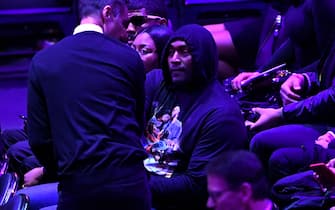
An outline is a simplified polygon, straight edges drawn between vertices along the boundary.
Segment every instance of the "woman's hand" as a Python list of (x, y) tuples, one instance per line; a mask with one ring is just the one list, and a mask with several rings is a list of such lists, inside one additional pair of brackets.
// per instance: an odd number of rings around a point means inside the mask
[(243, 72), (239, 74), (231, 81), (232, 88), (236, 90), (241, 90), (243, 84), (248, 81), (248, 80), (253, 78), (259, 75), (261, 73), (257, 72)]

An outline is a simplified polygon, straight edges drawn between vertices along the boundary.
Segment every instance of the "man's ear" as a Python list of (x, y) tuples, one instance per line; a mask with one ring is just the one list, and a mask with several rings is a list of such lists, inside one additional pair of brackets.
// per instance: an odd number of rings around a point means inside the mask
[(104, 22), (109, 21), (114, 18), (112, 11), (112, 7), (109, 5), (107, 5), (103, 8), (102, 13), (102, 18)]
[(168, 20), (164, 18), (163, 17), (160, 21), (160, 25), (168, 25)]
[(241, 199), (243, 203), (248, 203), (251, 199), (252, 201), (253, 193), (252, 187), (250, 183), (244, 182), (240, 187), (240, 189)]

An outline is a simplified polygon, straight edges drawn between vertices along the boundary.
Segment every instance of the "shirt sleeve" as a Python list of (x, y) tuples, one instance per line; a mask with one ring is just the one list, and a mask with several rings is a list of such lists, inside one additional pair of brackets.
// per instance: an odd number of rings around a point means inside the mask
[(46, 102), (38, 77), (36, 70), (36, 66), (33, 60), (29, 70), (28, 85), (28, 137), (29, 143), (34, 154), (38, 160), (45, 168), (51, 176), (55, 176), (57, 169), (57, 163), (54, 156), (53, 146), (51, 136), (50, 127)]
[(286, 121), (292, 123), (329, 123), (333, 124), (335, 117), (335, 87), (334, 86), (322, 91), (315, 95), (298, 102), (286, 105), (283, 109), (283, 116)]

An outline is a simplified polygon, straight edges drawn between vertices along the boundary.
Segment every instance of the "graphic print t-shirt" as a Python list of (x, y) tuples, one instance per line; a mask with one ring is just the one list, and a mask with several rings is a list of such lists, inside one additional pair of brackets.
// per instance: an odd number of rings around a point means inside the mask
[(166, 177), (171, 177), (175, 168), (178, 164), (177, 155), (180, 150), (180, 138), (182, 131), (182, 123), (179, 118), (179, 114), (181, 110), (180, 106), (176, 105), (172, 106), (172, 108), (162, 105), (157, 102), (153, 102), (153, 111), (152, 116), (147, 125), (145, 135), (146, 133), (146, 142), (145, 149), (149, 154), (149, 158), (145, 160), (145, 166), (147, 170), (158, 175), (162, 175)]

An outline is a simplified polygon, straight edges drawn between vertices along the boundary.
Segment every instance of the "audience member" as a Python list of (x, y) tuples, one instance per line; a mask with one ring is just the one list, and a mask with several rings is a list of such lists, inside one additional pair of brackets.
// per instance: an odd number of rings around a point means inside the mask
[[(207, 54), (215, 54), (216, 49), (214, 41), (209, 32), (199, 25), (189, 25), (181, 28), (172, 36), (163, 54), (163, 75), (161, 70), (154, 70), (148, 73), (146, 82), (147, 94), (151, 95), (146, 98), (148, 106), (147, 116), (149, 122), (158, 110), (170, 110), (162, 120), (158, 126), (166, 132), (159, 141), (166, 149), (160, 160), (154, 160), (154, 149), (150, 150), (150, 157), (144, 161), (145, 166), (150, 173), (150, 185), (153, 196), (153, 204), (156, 209), (205, 209), (206, 197), (206, 175), (205, 168), (209, 160), (223, 151), (246, 148), (246, 131), (240, 111), (235, 101), (231, 99), (222, 91), (222, 87), (215, 77), (217, 65), (217, 58)], [(38, 192), (39, 186), (22, 189), (18, 192), (34, 196), (34, 206), (42, 206), (38, 199)], [(48, 205), (55, 201), (56, 184), (48, 184), (47, 188), (50, 194)], [(181, 130), (181, 135), (177, 135), (177, 130)], [(205, 41), (199, 42), (200, 38)]]
[(145, 67), (146, 73), (154, 69), (160, 68), (161, 58), (162, 51), (171, 34), (172, 34), (172, 30), (164, 25), (153, 25), (149, 27), (141, 30), (137, 35), (132, 44), (132, 46), (139, 54), (143, 62)]
[(133, 43), (134, 39), (139, 31), (152, 25), (164, 25), (169, 26), (168, 17), (168, 12), (167, 7), (164, 0), (130, 0), (129, 12), (128, 17), (129, 15), (129, 24), (127, 28), (128, 37), (127, 38), (129, 46)]
[[(327, 81), (321, 81), (321, 91), (314, 95), (300, 101), (285, 105), (284, 107), (276, 109), (270, 108), (253, 108), (255, 112), (260, 114), (260, 118), (254, 123), (250, 123), (250, 128), (253, 130), (262, 130), (276, 126), (284, 123), (289, 125), (284, 125), (263, 131), (255, 135), (251, 141), (250, 146), (251, 150), (259, 154), (263, 162), (266, 164), (272, 152), (280, 148), (289, 147), (301, 147), (301, 146), (309, 148), (314, 144), (314, 140), (326, 131), (328, 127), (334, 125), (333, 118), (335, 114), (332, 112), (333, 101), (332, 99), (334, 94), (333, 87), (331, 83), (332, 78), (328, 76)], [(312, 81), (313, 77), (308, 77), (307, 74), (295, 74), (288, 79), (283, 85), (284, 88), (286, 86), (293, 91), (293, 87), (301, 90), (301, 94), (306, 94), (308, 88), (303, 86), (309, 82), (307, 81)], [(324, 75), (334, 71), (334, 53), (335, 48), (333, 48), (327, 59), (325, 61), (323, 66), (319, 70), (323, 76)]]
[(247, 151), (232, 151), (228, 152), (224, 152), (209, 162), (207, 169), (207, 182), (209, 197), (207, 203), (208, 208), (216, 210), (266, 210), (277, 209), (270, 199), (270, 186), (267, 180), (266, 173), (260, 161), (255, 154)]
[(26, 140), (27, 138), (27, 120), (26, 116), (22, 115), (18, 116), (23, 120), (23, 128), (13, 129), (6, 129), (0, 132), (0, 153), (1, 157), (4, 157), (5, 156), (7, 151), (10, 146), (20, 141)]
[(29, 143), (33, 152), (48, 173), (57, 173), (59, 181), (59, 192), (58, 209), (104, 209), (112, 204), (114, 209), (150, 209), (151, 204), (146, 172), (143, 166), (143, 161), (147, 155), (141, 146), (140, 139), (143, 130), (144, 98), (144, 83), (145, 77), (143, 64), (138, 54), (128, 46), (118, 41), (126, 32), (125, 27), (128, 23), (127, 7), (124, 1), (117, 0), (101, 1), (82, 0), (78, 3), (81, 20), (80, 25), (75, 28), (73, 36), (69, 36), (56, 44), (37, 53), (34, 57), (29, 71), (28, 102), (28, 129)]
[[(136, 49), (140, 56), (144, 64), (146, 71), (147, 72), (153, 69), (160, 67), (160, 59), (163, 48), (168, 39), (172, 32), (167, 26), (161, 25), (153, 25), (149, 27), (144, 29), (143, 29), (136, 37), (132, 46)], [(28, 171), (37, 167), (41, 167), (41, 165), (36, 158), (35, 158), (27, 141), (20, 141), (13, 145), (8, 149), (8, 155), (10, 159), (10, 170), (16, 172), (23, 182), (24, 176)], [(41, 183), (48, 181), (54, 181), (55, 179), (51, 177), (47, 179), (43, 179)]]
[[(162, 63), (163, 75), (161, 70), (154, 70), (148, 73), (146, 82), (147, 106), (146, 114), (148, 122), (159, 120), (158, 113), (164, 112), (171, 116), (157, 123), (158, 130), (152, 129), (147, 129), (146, 134), (156, 135), (154, 130), (161, 134), (154, 142), (147, 138), (145, 143), (149, 146), (150, 157), (145, 162), (146, 168), (151, 172), (150, 181), (150, 186), (153, 198), (153, 207), (157, 209), (205, 209), (207, 195), (206, 190), (206, 175), (205, 168), (209, 160), (226, 150), (230, 150), (246, 148), (246, 129), (237, 103), (225, 93), (223, 87), (216, 78), (218, 61), (216, 44), (210, 33), (202, 26), (193, 24), (183, 26), (172, 35), (163, 52)], [(176, 129), (182, 130), (179, 138), (169, 138), (169, 129), (174, 120), (180, 121), (174, 124)]]
[[(127, 28), (127, 32), (132, 33), (132, 30), (136, 30), (136, 35), (138, 31), (142, 31), (149, 27), (157, 25), (162, 27), (154, 27), (147, 32), (153, 40), (154, 43), (157, 47), (157, 52), (149, 53), (145, 55), (140, 54), (141, 57), (145, 65), (146, 72), (153, 68), (157, 68), (156, 64), (160, 64), (160, 57), (161, 51), (170, 34), (171, 34), (171, 30), (166, 26), (165, 21), (153, 21), (152, 19), (143, 17), (143, 14), (153, 14), (162, 15), (162, 17), (166, 17), (166, 11), (167, 9), (163, 1), (159, 0), (149, 0), (145, 1), (131, 0), (129, 6), (133, 9), (128, 12), (128, 17), (134, 17), (129, 21), (134, 20), (136, 24), (136, 17), (143, 18), (144, 21), (141, 23), (140, 27), (131, 27)], [(17, 173), (22, 181), (25, 173), (32, 169), (36, 167), (41, 167), (41, 165), (36, 158), (34, 158), (26, 137), (24, 138), (20, 135), (19, 130), (15, 130), (11, 131), (4, 131), (4, 139), (5, 145), (9, 145), (4, 147), (4, 155), (8, 149), (9, 163), (9, 170)], [(129, 36), (128, 38), (133, 39), (133, 36)], [(45, 179), (42, 181), (47, 181), (50, 179)], [(50, 177), (53, 181), (55, 178)], [(124, 37), (120, 37), (123, 41)], [(163, 23), (161, 24), (154, 24), (156, 23)], [(142, 11), (139, 14), (138, 11)], [(157, 53), (159, 56), (156, 57)], [(130, 40), (131, 42), (134, 40)]]
[(1, 133), (0, 137), (1, 151), (1, 156), (4, 156), (10, 146), (18, 142), (18, 141), (22, 141), (27, 139), (27, 136), (26, 129), (6, 129)]
[[(30, 153), (31, 155), (31, 151), (29, 146), (27, 142), (25, 142), (27, 138), (27, 124), (26, 117), (24, 116), (20, 116), (24, 121), (24, 125), (22, 129), (7, 129), (2, 132), (0, 136), (0, 166), (1, 164), (0, 175), (1, 173), (5, 173), (8, 171), (17, 173), (16, 168), (13, 166), (16, 165), (16, 162), (11, 160), (14, 160), (14, 158), (10, 157), (13, 153), (17, 153), (17, 157), (18, 159), (25, 158), (26, 152)], [(26, 144), (28, 148), (27, 152), (25, 148), (20, 148), (20, 146), (16, 146), (17, 145), (21, 145), (23, 141), (26, 147)], [(16, 147), (17, 147), (18, 150), (16, 150)]]
[[(142, 30), (152, 25), (159, 25), (168, 26), (167, 8), (164, 0), (130, 0), (130, 6), (128, 15), (130, 18), (130, 23), (127, 28), (127, 32), (129, 36), (123, 37), (120, 39), (126, 42), (129, 37), (129, 43), (132, 43), (137, 34), (137, 32)], [(2, 130), (0, 138), (0, 143), (3, 143), (3, 146), (0, 147), (1, 151), (1, 154), (5, 154), (10, 146), (18, 142), (18, 141), (27, 140), (27, 135), (25, 129), (12, 129), (8, 130)], [(13, 153), (14, 157), (16, 152), (12, 150), (12, 155)]]
[[(314, 25), (327, 27), (328, 32), (334, 36), (325, 35), (322, 38), (320, 34), (318, 40), (322, 40), (325, 43), (329, 43), (323, 52), (323, 56), (315, 66), (316, 72), (309, 72), (302, 74), (297, 73), (290, 76), (281, 87), (281, 95), (285, 105), (277, 109), (271, 109), (255, 108), (254, 111), (260, 115), (259, 119), (250, 125), (251, 130), (260, 130), (268, 129), (255, 135), (251, 141), (250, 147), (252, 151), (257, 153), (266, 166), (270, 157), (273, 152), (278, 149), (288, 147), (304, 147), (309, 148), (313, 147), (315, 139), (326, 132), (329, 127), (334, 127), (334, 120), (335, 114), (333, 110), (334, 100), (334, 88), (333, 88), (335, 57), (334, 28), (330, 28), (327, 24), (323, 23), (324, 19), (319, 18), (324, 16), (324, 12), (329, 13), (329, 22), (335, 23), (335, 17), (329, 8), (335, 9), (335, 3), (332, 1), (320, 1), (314, 0), (310, 2), (315, 16), (315, 21)], [(282, 125), (271, 129), (267, 128)]]
[(303, 147), (282, 148), (274, 151), (269, 160), (269, 177), (272, 183), (273, 183), (279, 179), (299, 172), (305, 171), (309, 169), (309, 165), (313, 163), (324, 162), (328, 162), (330, 159), (335, 158), (335, 149), (328, 148), (330, 144), (334, 144), (335, 134), (329, 130), (315, 140), (315, 144), (311, 147), (301, 146)]
[(272, 196), (273, 198), (281, 209), (293, 210), (294, 209), (311, 209), (315, 210), (332, 209), (331, 207), (335, 207), (334, 191), (335, 175), (335, 158), (329, 160), (324, 162), (325, 164), (321, 162), (315, 165), (321, 165), (321, 170), (316, 169), (310, 170), (305, 171), (293, 174), (280, 179), (273, 185), (272, 190)]
[(34, 155), (27, 139), (20, 141), (10, 146), (7, 152), (8, 160), (9, 160), (8, 167), (8, 171), (13, 172), (15, 172), (18, 176), (21, 182), (23, 181), (23, 177), (25, 173), (32, 169), (36, 167), (41, 167), (41, 165)]
[(320, 57), (320, 50), (318, 47), (317, 39), (315, 29), (313, 28), (314, 24), (313, 20), (314, 16), (312, 9), (312, 4), (311, 0), (295, 1), (297, 0), (287, 1), (282, 4), (278, 3), (282, 1), (274, 0), (272, 2), (273, 7), (275, 8), (283, 14), (282, 24), (285, 29), (285, 34), (287, 34), (287, 40), (275, 51), (274, 51), (272, 56), (261, 60), (263, 65), (259, 66), (259, 70), (255, 72), (243, 72), (233, 79), (232, 84), (233, 88), (237, 89), (241, 89), (241, 85), (250, 79), (258, 75), (259, 71), (263, 71), (265, 70), (283, 63), (286, 63), (286, 68), (293, 72), (301, 72), (309, 70), (313, 67), (313, 63), (317, 61)]
[(214, 37), (218, 47), (219, 57), (219, 72), (218, 77), (221, 80), (235, 76), (239, 73), (244, 72), (243, 75), (250, 71), (254, 71), (260, 68), (264, 65), (269, 62), (271, 56), (281, 45), (287, 38), (286, 34), (283, 29), (283, 21), (287, 7), (288, 2), (281, 2), (281, 8), (275, 5), (276, 0), (264, 1), (264, 6), (258, 15), (244, 17), (234, 21), (227, 21), (221, 24), (206, 25), (206, 28), (211, 32)]
[[(333, 96), (334, 95), (333, 84), (335, 49), (334, 38), (328, 36), (328, 43), (332, 43), (325, 50), (322, 57), (319, 62), (317, 68), (318, 73), (294, 74), (282, 85), (281, 92), (283, 100), (286, 102), (284, 107), (277, 109), (269, 109), (255, 108), (254, 111), (260, 114), (260, 118), (255, 123), (251, 123), (250, 128), (254, 130), (261, 130), (276, 126), (285, 123), (290, 125), (284, 125), (258, 133), (252, 140), (250, 146), (252, 151), (256, 152), (261, 158), (266, 165), (272, 153), (278, 149), (288, 147), (302, 147), (309, 148), (313, 147), (315, 139), (328, 130), (328, 127), (334, 127)], [(335, 9), (335, 3), (331, 1), (325, 2), (313, 1), (312, 7), (320, 9), (320, 3), (324, 7), (331, 7)], [(329, 28), (329, 34), (333, 30)], [(330, 20), (335, 22), (335, 18)], [(329, 17), (333, 17), (331, 13)]]

